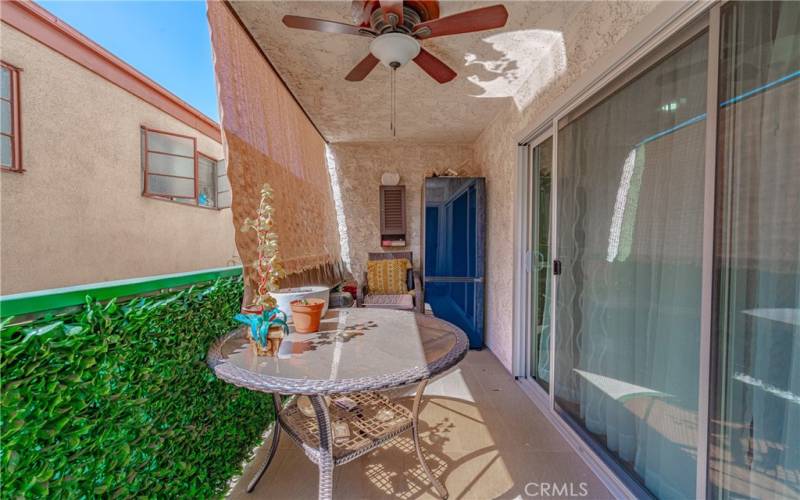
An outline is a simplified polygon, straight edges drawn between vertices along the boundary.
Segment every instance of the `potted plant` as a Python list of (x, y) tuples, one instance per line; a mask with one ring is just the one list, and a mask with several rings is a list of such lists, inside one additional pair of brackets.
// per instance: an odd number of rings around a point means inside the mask
[(324, 299), (314, 298), (291, 301), (290, 305), (295, 328), (298, 333), (311, 333), (319, 330), (320, 320), (325, 303)]
[(246, 219), (241, 229), (244, 233), (251, 230), (256, 231), (258, 243), (258, 260), (252, 264), (258, 276), (258, 284), (256, 297), (253, 303), (243, 307), (241, 313), (235, 316), (235, 320), (250, 326), (250, 340), (257, 355), (275, 356), (284, 336), (288, 334), (288, 330), (286, 314), (277, 307), (276, 301), (270, 292), (278, 289), (280, 278), (284, 275), (280, 262), (277, 241), (277, 236), (272, 229), (273, 225), (271, 204), (272, 190), (268, 184), (264, 184), (261, 191), (261, 198), (256, 219)]
[(257, 355), (276, 356), (283, 338), (288, 332), (288, 326), (286, 322), (286, 315), (275, 307), (274, 309), (264, 311), (260, 314), (237, 314), (234, 319), (250, 327), (250, 334), (251, 344), (254, 350)]

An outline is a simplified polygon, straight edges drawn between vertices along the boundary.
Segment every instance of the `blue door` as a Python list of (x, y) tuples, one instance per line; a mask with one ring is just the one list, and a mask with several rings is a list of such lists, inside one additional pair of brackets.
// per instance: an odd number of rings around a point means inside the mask
[(464, 330), (468, 334), (471, 349), (481, 349), (484, 344), (484, 259), (485, 183), (484, 178), (438, 177), (426, 179), (425, 208), (424, 287), (426, 301), (432, 308), (434, 315), (452, 323)]

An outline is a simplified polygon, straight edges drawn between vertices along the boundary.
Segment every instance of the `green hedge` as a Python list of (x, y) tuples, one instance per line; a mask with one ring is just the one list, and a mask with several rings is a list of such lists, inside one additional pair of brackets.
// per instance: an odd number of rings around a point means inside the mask
[(235, 326), (233, 318), (241, 303), (241, 277), (222, 278), (208, 285), (134, 301), (124, 305), (104, 304), (89, 299), (80, 312), (61, 317), (48, 317), (20, 327), (3, 322), (0, 340), (2, 395), (0, 414), (0, 463), (3, 498), (51, 495), (58, 497), (129, 496), (166, 497), (220, 497), (273, 418), (270, 396), (241, 389), (217, 380), (204, 362), (211, 341)]

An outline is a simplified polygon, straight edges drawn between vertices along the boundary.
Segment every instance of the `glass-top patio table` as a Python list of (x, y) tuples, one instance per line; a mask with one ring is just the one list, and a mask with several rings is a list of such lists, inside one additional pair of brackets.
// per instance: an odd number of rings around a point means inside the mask
[[(418, 416), (422, 395), (430, 378), (451, 368), (465, 357), (469, 342), (463, 331), (448, 322), (432, 317), (405, 311), (357, 308), (330, 310), (322, 320), (319, 332), (308, 334), (296, 333), (293, 328), (281, 344), (277, 357), (257, 356), (250, 346), (246, 326), (233, 331), (212, 345), (208, 354), (208, 363), (218, 378), (235, 385), (272, 394), (278, 420), (272, 435), (269, 455), (248, 487), (248, 492), (252, 491), (274, 457), (281, 431), (285, 431), (319, 467), (319, 497), (324, 500), (332, 497), (334, 467), (355, 459), (407, 431), (411, 430), (418, 459), (432, 484), (443, 498), (447, 498), (447, 490), (433, 475), (421, 452), (418, 431)], [(378, 391), (417, 384), (412, 410), (392, 401)], [(284, 406), (280, 395), (302, 395), (310, 397), (310, 407), (304, 409), (294, 397)]]

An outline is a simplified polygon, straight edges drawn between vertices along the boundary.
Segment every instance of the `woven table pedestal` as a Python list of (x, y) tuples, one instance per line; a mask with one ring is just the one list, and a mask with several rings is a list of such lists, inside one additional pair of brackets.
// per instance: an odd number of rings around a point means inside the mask
[[(349, 308), (329, 311), (321, 323), (320, 332), (312, 334), (299, 334), (293, 331), (284, 339), (275, 357), (256, 356), (248, 347), (246, 329), (237, 329), (220, 339), (209, 349), (208, 364), (220, 379), (235, 385), (272, 394), (277, 418), (267, 458), (248, 487), (248, 493), (253, 490), (274, 457), (281, 432), (285, 432), (319, 468), (319, 499), (332, 498), (334, 468), (368, 453), (406, 432), (411, 432), (418, 460), (431, 483), (442, 498), (447, 498), (447, 491), (432, 473), (422, 454), (418, 432), (418, 418), (425, 387), (430, 378), (454, 366), (465, 357), (469, 342), (464, 332), (453, 325), (434, 317), (403, 311)], [(411, 410), (387, 398), (380, 391), (416, 384), (416, 392)], [(304, 395), (309, 397), (314, 411), (314, 416), (306, 416), (297, 405), (297, 398), (293, 398), (283, 407), (280, 395)], [(349, 435), (336, 437), (333, 427), (347, 425)], [(351, 401), (350, 409), (335, 403), (344, 396)]]

